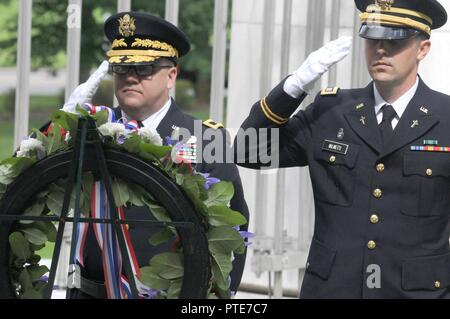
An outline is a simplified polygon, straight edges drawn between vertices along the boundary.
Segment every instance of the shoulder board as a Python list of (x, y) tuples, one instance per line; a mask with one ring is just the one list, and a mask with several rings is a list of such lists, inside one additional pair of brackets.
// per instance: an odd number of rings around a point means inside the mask
[(328, 87), (330, 88), (326, 88), (321, 91), (321, 96), (333, 96), (337, 95), (340, 89), (339, 87)]
[(217, 123), (211, 119), (208, 120), (203, 122), (203, 125), (210, 128), (215, 129), (217, 129), (224, 128), (223, 124), (219, 123)]

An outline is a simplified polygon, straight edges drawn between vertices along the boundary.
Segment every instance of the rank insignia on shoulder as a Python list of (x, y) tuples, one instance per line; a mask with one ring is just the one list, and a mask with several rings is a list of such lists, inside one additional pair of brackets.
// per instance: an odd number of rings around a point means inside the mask
[(205, 126), (213, 129), (217, 129), (224, 128), (223, 124), (219, 123), (217, 123), (211, 119), (208, 120), (203, 122), (203, 126), (204, 124)]
[(336, 96), (340, 89), (339, 87), (328, 87), (330, 88), (326, 88), (321, 91), (321, 96)]

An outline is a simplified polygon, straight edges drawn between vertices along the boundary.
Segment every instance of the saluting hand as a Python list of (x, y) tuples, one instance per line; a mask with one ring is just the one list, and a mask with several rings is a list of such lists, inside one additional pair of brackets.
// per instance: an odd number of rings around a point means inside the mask
[(331, 66), (345, 58), (349, 53), (352, 46), (353, 37), (349, 36), (344, 36), (328, 43), (324, 46), (316, 51), (312, 52), (307, 58), (305, 62), (293, 74), (293, 75), (286, 80), (284, 87), (285, 92), (295, 98), (299, 97), (304, 92), (308, 94), (313, 87), (315, 83)]
[(97, 70), (90, 76), (88, 80), (77, 87), (71, 94), (68, 100), (64, 105), (62, 109), (64, 111), (72, 113), (76, 113), (76, 105), (82, 105), (85, 103), (90, 101), (96, 92), (102, 80), (106, 75), (108, 71), (109, 65), (108, 61), (103, 61)]

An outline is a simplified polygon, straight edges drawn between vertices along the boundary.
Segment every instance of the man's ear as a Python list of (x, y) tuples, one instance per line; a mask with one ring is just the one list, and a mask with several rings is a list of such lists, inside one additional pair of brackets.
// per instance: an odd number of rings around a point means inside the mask
[(177, 67), (173, 67), (169, 69), (168, 74), (168, 82), (167, 87), (169, 90), (175, 87), (176, 79), (177, 79), (178, 71)]
[(431, 41), (429, 40), (424, 40), (420, 42), (419, 46), (418, 57), (417, 55), (418, 61), (422, 61), (428, 54), (430, 52), (431, 46)]

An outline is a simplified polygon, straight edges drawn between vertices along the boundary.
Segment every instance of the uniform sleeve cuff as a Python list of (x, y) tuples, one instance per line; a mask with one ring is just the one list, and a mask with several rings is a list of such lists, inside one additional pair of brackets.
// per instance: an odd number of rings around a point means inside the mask
[(306, 93), (303, 93), (299, 98), (294, 98), (284, 91), (284, 84), (287, 78), (286, 78), (277, 86), (273, 89), (265, 99), (261, 100), (261, 107), (265, 116), (269, 118), (273, 122), (277, 124), (284, 124), (296, 110), (306, 96)]

